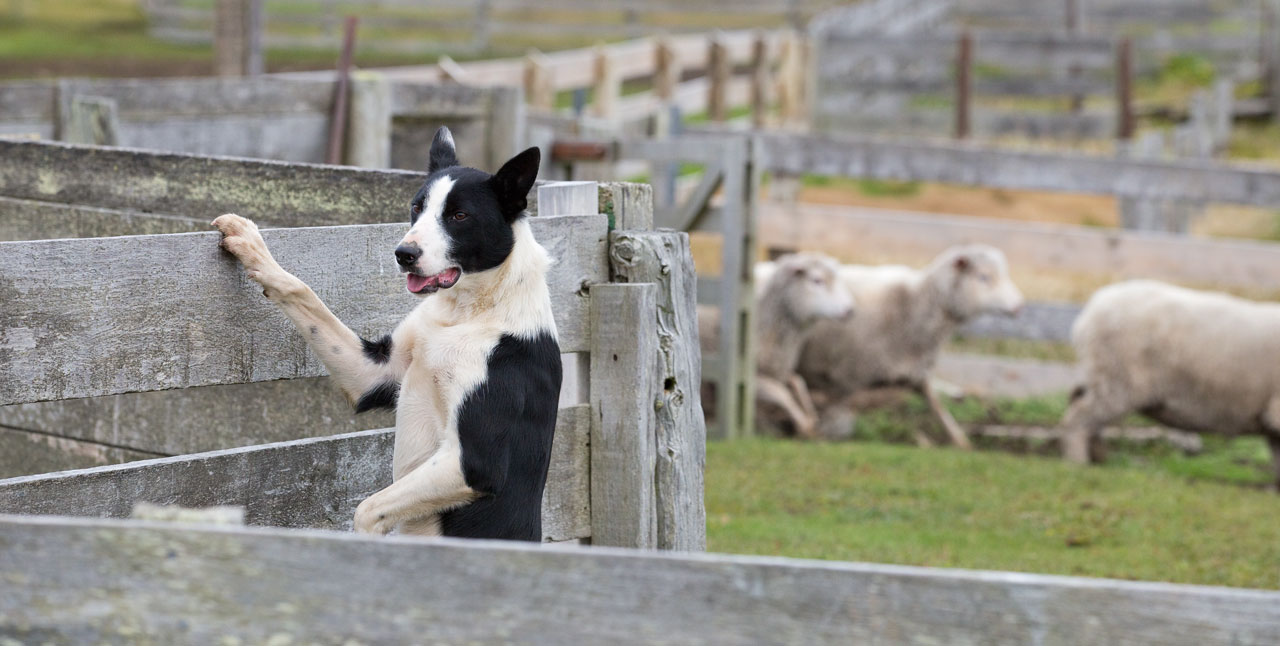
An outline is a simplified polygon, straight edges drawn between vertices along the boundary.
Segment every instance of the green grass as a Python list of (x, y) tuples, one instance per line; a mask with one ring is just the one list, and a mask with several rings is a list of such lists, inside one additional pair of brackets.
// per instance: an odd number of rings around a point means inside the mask
[(868, 442), (822, 443), (755, 439), (709, 443), (706, 472), (709, 549), (722, 552), (1064, 574), (1280, 589), (1280, 498), (1264, 491), (1200, 480), (1197, 476), (1160, 465), (1115, 464), (1086, 468), (1047, 458), (943, 449), (927, 450)]
[(916, 181), (902, 181), (846, 178), (821, 175), (807, 174), (802, 177), (802, 185), (808, 187), (815, 187), (834, 188), (855, 191), (869, 197), (910, 197), (918, 195), (924, 183)]
[(956, 337), (948, 346), (949, 351), (966, 353), (992, 355), (1048, 361), (1065, 362), (1075, 362), (1074, 350), (1069, 343), (1008, 338)]

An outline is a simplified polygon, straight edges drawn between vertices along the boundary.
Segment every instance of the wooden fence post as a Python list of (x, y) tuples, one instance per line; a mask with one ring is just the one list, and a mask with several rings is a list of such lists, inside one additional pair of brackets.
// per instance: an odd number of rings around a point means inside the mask
[(119, 125), (116, 101), (110, 98), (87, 96), (70, 96), (68, 121), (63, 130), (62, 140), (69, 143), (115, 146), (119, 144)]
[(491, 30), (491, 11), (490, 0), (477, 0), (473, 20), (473, 30), (471, 46), (472, 51), (477, 53), (485, 51), (490, 46)]
[(599, 284), (590, 287), (591, 311), (590, 387), (591, 399), (591, 531), (593, 545), (641, 548), (657, 548), (657, 525), (655, 483), (656, 458), (655, 427), (655, 397), (646, 386), (654, 381), (658, 367), (657, 286), (651, 283)]
[(526, 55), (524, 67), (524, 85), (527, 104), (532, 107), (543, 110), (550, 110), (554, 108), (555, 95), (552, 75), (553, 71), (549, 61), (545, 55), (536, 49), (530, 49)]
[(728, 117), (727, 92), (732, 72), (727, 47), (722, 41), (721, 37), (718, 33), (712, 36), (709, 44), (707, 65), (708, 87), (707, 114), (710, 121), (717, 122), (724, 122)]
[(1130, 39), (1122, 38), (1117, 45), (1116, 56), (1116, 84), (1117, 120), (1117, 139), (1128, 141), (1133, 138), (1135, 127), (1132, 99), (1132, 47)]
[(347, 138), (345, 164), (367, 168), (388, 168), (391, 164), (392, 114), (390, 81), (382, 74), (370, 71), (358, 71), (353, 74), (351, 85), (350, 115)]
[[(1072, 36), (1081, 36), (1085, 31), (1085, 14), (1083, 10), (1085, 0), (1065, 0), (1066, 5), (1065, 20), (1067, 33)], [(1083, 94), (1075, 94), (1070, 97), (1070, 112), (1079, 114), (1083, 109), (1085, 98)], [(1083, 72), (1079, 64), (1072, 64), (1068, 69), (1068, 77), (1072, 79), (1080, 78)]]
[(751, 63), (750, 82), (750, 104), (752, 123), (754, 128), (763, 128), (768, 118), (769, 102), (768, 92), (769, 84), (769, 72), (768, 43), (766, 37), (763, 33), (757, 33), (753, 42)]
[(1266, 63), (1262, 71), (1264, 77), (1263, 81), (1266, 86), (1271, 119), (1272, 123), (1280, 123), (1280, 1), (1274, 0), (1264, 0), (1264, 18), (1267, 34), (1264, 45), (1265, 49)]
[(653, 383), (659, 386), (655, 402), (656, 458), (655, 489), (658, 549), (704, 551), (706, 542), (703, 475), (706, 432), (705, 421), (700, 399), (701, 377), (700, 347), (698, 337), (696, 277), (687, 233), (670, 231), (633, 231), (617, 230), (610, 236), (610, 263), (613, 280), (631, 283), (652, 283), (657, 286), (656, 329), (657, 337), (657, 369)]
[(621, 93), (621, 78), (607, 46), (602, 43), (596, 46), (594, 58), (593, 86), (594, 92), (591, 108), (592, 115), (606, 120), (614, 120), (617, 116)]
[(671, 102), (675, 97), (682, 73), (677, 57), (669, 39), (664, 36), (659, 38), (655, 44), (655, 70), (653, 82), (655, 96), (663, 103)]
[(779, 119), (783, 125), (793, 125), (802, 119), (803, 115), (804, 78), (806, 73), (802, 52), (803, 47), (801, 32), (793, 32), (782, 39), (777, 84), (779, 108)]
[(358, 19), (354, 16), (347, 16), (344, 21), (343, 44), (338, 65), (338, 76), (335, 89), (335, 97), (332, 111), (326, 160), (327, 164), (340, 164), (343, 159), (343, 151), (346, 140), (350, 74)]
[(966, 139), (970, 133), (971, 72), (972, 68), (972, 37), (967, 31), (958, 36), (955, 69), (955, 115), (954, 134), (956, 139)]
[(217, 0), (215, 10), (214, 41), (214, 71), (219, 76), (254, 76), (263, 73), (262, 42), (262, 32), (264, 24), (262, 16), (262, 0)]

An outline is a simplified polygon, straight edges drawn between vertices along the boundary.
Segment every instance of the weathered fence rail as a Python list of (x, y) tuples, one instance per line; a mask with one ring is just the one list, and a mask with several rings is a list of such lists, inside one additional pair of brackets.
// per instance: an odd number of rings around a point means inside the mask
[[(211, 155), (226, 155), (307, 162), (325, 161), (337, 84), (330, 79), (206, 78), (202, 79), (70, 79), (0, 84), (0, 134), (27, 134), (74, 143), (104, 144)], [(456, 134), (462, 156), (483, 167), (494, 167), (510, 158), (524, 142), (522, 105), (518, 88), (484, 88), (396, 81), (368, 72), (358, 74), (350, 89), (350, 128), (343, 142), (347, 164), (371, 167), (418, 168), (435, 126), (448, 125)], [(112, 140), (84, 137), (83, 118), (71, 107), (84, 98), (107, 108)]]
[[(697, 32), (723, 28), (727, 23), (737, 28), (798, 26), (818, 12), (839, 4), (834, 0), (720, 0), (695, 6), (676, 0), (613, 0), (604, 3), (579, 0), (553, 0), (533, 7), (518, 0), (449, 0), (425, 5), (405, 0), (360, 0), (342, 3), (344, 10), (361, 16), (360, 47), (374, 51), (411, 53), (509, 51), (567, 41), (587, 44), (602, 39), (632, 38), (657, 32)], [(263, 0), (263, 42), (267, 47), (335, 49), (340, 42), (342, 13), (329, 0), (307, 0), (286, 3), (273, 0)], [(146, 6), (153, 36), (177, 42), (211, 42), (213, 38), (214, 8), (215, 1), (147, 0)]]
[(285, 635), (297, 643), (406, 642), (428, 638), (444, 642), (597, 643), (638, 644), (672, 640), (693, 644), (802, 643), (809, 644), (877, 643), (890, 645), (924, 643), (1013, 645), (1094, 643), (1183, 645), (1224, 644), (1260, 645), (1280, 642), (1280, 592), (1005, 573), (719, 555), (673, 555), (570, 546), (528, 546), (484, 541), (375, 539), (316, 531), (175, 526), (151, 522), (4, 516), (0, 520), (0, 576), (23, 583), (0, 588), (0, 634), (20, 640), (98, 642), (135, 634), (166, 642), (266, 641)]

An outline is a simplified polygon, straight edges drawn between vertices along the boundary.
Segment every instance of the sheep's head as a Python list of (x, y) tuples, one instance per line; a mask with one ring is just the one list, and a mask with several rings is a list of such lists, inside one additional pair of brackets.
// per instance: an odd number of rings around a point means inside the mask
[(838, 267), (836, 261), (822, 254), (810, 253), (798, 253), (779, 258), (774, 271), (765, 287), (766, 292), (774, 291), (780, 295), (781, 304), (789, 318), (801, 325), (808, 326), (822, 319), (844, 319), (853, 314), (855, 304), (852, 295), (838, 280), (836, 275)]
[(944, 300), (944, 308), (951, 317), (962, 322), (982, 314), (993, 313), (1016, 316), (1023, 306), (1024, 300), (1020, 291), (1010, 278), (1006, 258), (1000, 250), (986, 245), (968, 245), (949, 249), (937, 258), (932, 265), (930, 274), (936, 277)]

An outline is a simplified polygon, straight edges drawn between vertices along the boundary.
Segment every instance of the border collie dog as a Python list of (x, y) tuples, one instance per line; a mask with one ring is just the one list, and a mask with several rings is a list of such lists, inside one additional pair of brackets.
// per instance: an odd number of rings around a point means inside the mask
[(524, 211), (539, 165), (539, 150), (531, 147), (508, 161), (495, 175), (458, 165), (452, 133), (441, 127), (431, 144), (427, 180), (410, 203), (410, 229), (394, 252), (410, 292), (424, 297), (391, 334), (375, 341), (361, 339), (334, 316), (308, 286), (276, 264), (253, 222), (236, 215), (223, 215), (212, 223), (223, 233), (222, 244), (298, 328), (358, 412), (382, 406), (396, 409), (393, 484), (365, 499), (356, 510), (353, 527), (359, 532), (385, 534), (396, 528), (406, 534), (541, 541), (541, 501), (547, 475), (561, 383), (560, 355), (547, 284), (548, 253), (535, 241)]

